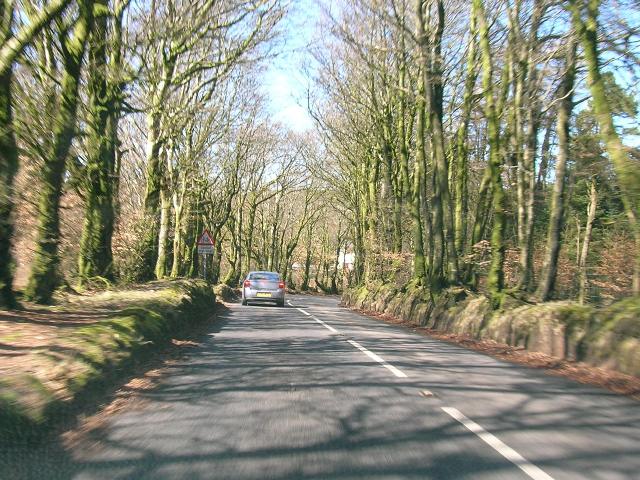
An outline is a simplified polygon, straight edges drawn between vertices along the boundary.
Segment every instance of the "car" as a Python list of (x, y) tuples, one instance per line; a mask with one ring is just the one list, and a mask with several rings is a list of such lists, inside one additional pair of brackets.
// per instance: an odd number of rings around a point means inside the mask
[(281, 277), (277, 272), (261, 271), (250, 271), (242, 284), (242, 305), (246, 305), (249, 303), (275, 302), (279, 307), (283, 307), (285, 303), (285, 284)]

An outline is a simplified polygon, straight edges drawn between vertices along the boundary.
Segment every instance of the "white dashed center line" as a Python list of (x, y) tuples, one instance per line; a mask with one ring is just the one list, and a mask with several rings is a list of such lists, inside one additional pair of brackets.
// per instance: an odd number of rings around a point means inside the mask
[[(535, 480), (555, 480), (551, 476), (535, 465), (530, 462), (516, 451), (507, 445), (495, 436), (467, 417), (456, 408), (448, 407), (440, 407), (443, 411), (460, 423), (525, 473), (529, 477)], [(354, 340), (347, 340), (347, 342), (378, 363), (393, 373), (396, 377), (403, 378), (409, 377), (403, 371), (385, 361), (383, 358), (367, 349)], [(338, 334), (340, 332), (330, 325), (301, 308), (295, 307), (298, 311), (311, 318), (332, 332)], [(423, 396), (432, 396), (431, 391), (423, 391), (431, 394)], [(293, 307), (290, 301), (288, 304)]]
[(322, 325), (333, 333), (339, 333), (337, 330), (323, 321), (319, 319), (314, 316), (311, 316), (315, 321)]
[[(375, 361), (379, 363), (384, 367), (393, 373), (396, 377), (403, 378), (409, 377), (399, 369), (385, 361), (382, 357), (368, 350), (358, 343), (352, 340), (347, 340), (347, 342)], [(299, 311), (305, 315), (310, 317), (333, 333), (339, 334), (340, 332), (330, 325), (323, 321), (301, 308), (294, 307)], [(289, 300), (288, 305), (293, 306)]]
[(532, 479), (537, 480), (552, 480), (554, 479), (541, 469), (530, 462), (521, 455), (492, 434), (488, 432), (482, 427), (467, 417), (458, 410), (450, 407), (441, 407), (443, 411), (459, 422), (499, 453), (519, 468)]
[(348, 342), (362, 352), (375, 361), (379, 363), (383, 366), (389, 370), (397, 377), (403, 378), (407, 378), (407, 375), (399, 369), (388, 363), (382, 358), (376, 354), (370, 351), (363, 347), (358, 343), (349, 339)]

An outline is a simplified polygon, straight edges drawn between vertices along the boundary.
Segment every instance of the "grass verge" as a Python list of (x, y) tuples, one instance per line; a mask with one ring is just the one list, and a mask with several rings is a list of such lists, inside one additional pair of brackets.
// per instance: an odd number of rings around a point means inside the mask
[(215, 304), (215, 295), (210, 287), (203, 282), (181, 280), (172, 282), (157, 282), (127, 290), (103, 292), (95, 295), (69, 296), (57, 306), (48, 308), (28, 306), (22, 312), (0, 312), (0, 444), (28, 443), (40, 437), (69, 412), (84, 402), (90, 393), (106, 386), (147, 354), (168, 343), (175, 336), (191, 328), (211, 315)]

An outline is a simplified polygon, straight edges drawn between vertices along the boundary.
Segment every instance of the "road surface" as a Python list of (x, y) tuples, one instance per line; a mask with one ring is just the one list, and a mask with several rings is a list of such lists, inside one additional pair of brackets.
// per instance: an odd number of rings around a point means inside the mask
[(28, 460), (15, 477), (94, 479), (504, 479), (640, 479), (640, 404), (629, 399), (502, 361), (413, 333), (406, 328), (389, 325), (340, 308), (336, 297), (290, 296), (287, 308), (231, 305), (202, 344), (170, 368), (156, 388), (143, 394), (145, 400), (140, 407), (120, 412), (109, 419), (99, 445), (78, 446), (71, 452), (53, 452), (36, 472)]

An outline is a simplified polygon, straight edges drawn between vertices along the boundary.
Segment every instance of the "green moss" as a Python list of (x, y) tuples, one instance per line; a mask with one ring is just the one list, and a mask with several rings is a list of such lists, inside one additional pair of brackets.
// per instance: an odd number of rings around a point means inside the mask
[(499, 299), (498, 310), (486, 296), (472, 294), (463, 288), (451, 288), (434, 293), (413, 281), (400, 287), (375, 283), (351, 289), (345, 292), (345, 303), (356, 308), (375, 309), (415, 323), (423, 324), (441, 331), (470, 334), (478, 338), (487, 338), (499, 342), (574, 360), (578, 360), (635, 375), (640, 375), (640, 297), (626, 299), (599, 310), (591, 306), (568, 302), (551, 302), (532, 305), (525, 303), (522, 298), (502, 292), (493, 295), (493, 300)]
[[(62, 360), (56, 355), (45, 361), (56, 366), (55, 379), (66, 385), (66, 392), (51, 391), (36, 377), (20, 377), (10, 382), (6, 381), (0, 382), (0, 443), (37, 433), (58, 418), (59, 413), (75, 401), (79, 401), (94, 385), (104, 383), (114, 370), (123, 368), (135, 357), (152, 347), (167, 341), (185, 325), (202, 319), (209, 313), (216, 299), (210, 287), (201, 282), (181, 281), (166, 285), (155, 291), (134, 291), (106, 292), (91, 299), (93, 306), (126, 305), (129, 296), (131, 306), (114, 312), (112, 316), (95, 324), (83, 326), (67, 333), (62, 343), (69, 346), (70, 353), (60, 353), (67, 356)], [(48, 353), (40, 352), (44, 359)]]
[(221, 299), (226, 302), (232, 302), (238, 299), (238, 295), (234, 289), (225, 284), (219, 284), (214, 287), (214, 291), (216, 295), (216, 297)]
[(640, 297), (633, 297), (615, 303), (601, 311), (598, 317), (604, 329), (610, 330), (619, 335), (640, 339)]

